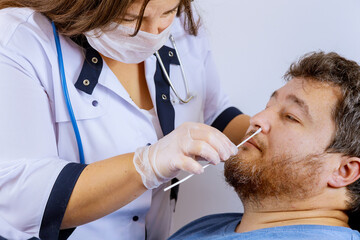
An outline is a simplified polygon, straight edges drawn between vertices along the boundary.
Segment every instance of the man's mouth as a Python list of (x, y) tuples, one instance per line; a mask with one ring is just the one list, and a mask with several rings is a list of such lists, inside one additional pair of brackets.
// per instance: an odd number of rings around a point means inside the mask
[(256, 148), (261, 152), (263, 151), (261, 149), (255, 140), (254, 139), (253, 137), (252, 140), (251, 138), (248, 142), (247, 140), (247, 143), (252, 145)]

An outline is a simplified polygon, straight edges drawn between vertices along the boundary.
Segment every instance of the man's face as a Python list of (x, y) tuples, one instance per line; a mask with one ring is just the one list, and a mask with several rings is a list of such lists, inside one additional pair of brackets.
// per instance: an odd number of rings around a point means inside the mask
[(319, 185), (326, 184), (320, 174), (326, 165), (322, 163), (331, 155), (324, 152), (331, 142), (335, 133), (335, 125), (332, 115), (340, 94), (339, 88), (309, 80), (294, 78), (272, 95), (265, 110), (252, 117), (248, 131), (247, 137), (261, 126), (262, 132), (246, 143), (241, 147), (237, 156), (225, 163), (225, 178), (235, 189), (243, 201), (257, 202), (267, 197), (294, 199), (300, 200), (315, 194)]

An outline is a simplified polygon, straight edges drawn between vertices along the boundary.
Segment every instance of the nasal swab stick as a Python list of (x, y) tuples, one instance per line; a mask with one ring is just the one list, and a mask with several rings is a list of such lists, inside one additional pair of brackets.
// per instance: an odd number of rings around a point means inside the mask
[[(193, 176), (195, 175), (193, 174), (191, 174), (181, 180), (165, 188), (164, 191), (166, 191), (178, 185), (187, 180)], [(259, 128), (257, 131), (243, 141), (238, 145), (237, 144), (237, 148), (238, 148), (246, 142), (262, 131), (262, 128)], [(204, 165), (203, 168), (204, 169), (212, 164), (206, 164), (208, 165)]]

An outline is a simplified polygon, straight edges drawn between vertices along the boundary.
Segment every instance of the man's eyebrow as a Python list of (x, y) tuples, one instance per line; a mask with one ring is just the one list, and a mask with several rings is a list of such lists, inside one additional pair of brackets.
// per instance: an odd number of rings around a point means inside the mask
[(285, 98), (288, 99), (295, 103), (295, 104), (299, 106), (302, 111), (306, 115), (311, 119), (309, 120), (312, 120), (312, 116), (311, 116), (309, 111), (309, 107), (303, 100), (292, 94), (289, 95)]
[[(301, 111), (312, 121), (312, 116), (311, 116), (309, 111), (309, 107), (303, 100), (299, 98), (295, 95), (293, 94), (291, 94), (287, 96), (286, 99), (291, 101), (293, 102), (300, 107)], [(274, 98), (276, 99), (278, 95), (278, 93), (279, 92), (275, 91), (271, 94), (271, 97), (269, 98)]]
[(272, 97), (277, 98), (278, 93), (279, 92), (275, 91), (271, 94), (270, 98), (274, 98)]

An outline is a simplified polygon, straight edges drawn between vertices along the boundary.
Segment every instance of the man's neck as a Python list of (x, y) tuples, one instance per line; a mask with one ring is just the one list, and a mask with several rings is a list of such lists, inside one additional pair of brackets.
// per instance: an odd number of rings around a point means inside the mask
[(289, 211), (267, 212), (256, 212), (246, 211), (243, 216), (240, 224), (236, 227), (236, 232), (247, 232), (259, 229), (275, 227), (291, 225), (321, 225), (336, 226), (349, 227), (347, 223), (348, 219), (347, 215), (343, 211), (337, 210), (303, 210), (301, 211)]
[(236, 232), (246, 232), (264, 228), (268, 228), (291, 225), (321, 225), (336, 226), (349, 227), (348, 222), (348, 217), (345, 212), (346, 206), (343, 198), (337, 197), (341, 194), (328, 193), (326, 194), (320, 194), (312, 198), (295, 202), (281, 201), (279, 198), (275, 199), (267, 199), (259, 203), (248, 203), (244, 200), (244, 207), (245, 209), (243, 217), (240, 224), (236, 227)]

